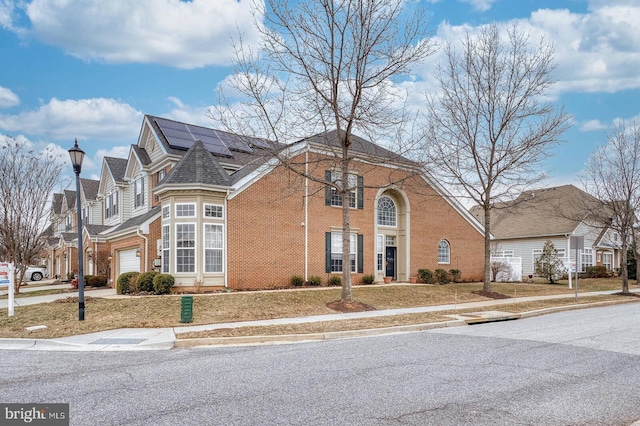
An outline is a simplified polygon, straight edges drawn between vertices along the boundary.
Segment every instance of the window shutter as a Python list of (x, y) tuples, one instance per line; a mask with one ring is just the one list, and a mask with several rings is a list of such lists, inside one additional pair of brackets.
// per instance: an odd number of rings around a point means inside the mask
[(363, 234), (358, 234), (357, 237), (357, 272), (359, 273), (363, 273), (363, 266), (364, 262), (363, 255)]
[(144, 205), (145, 203), (145, 191), (144, 178), (141, 178), (141, 201), (140, 205)]
[(331, 232), (326, 232), (325, 235), (325, 272), (330, 274), (331, 270)]
[[(330, 185), (326, 185), (325, 190), (325, 205), (331, 205), (331, 187)], [(331, 182), (331, 171), (329, 170), (325, 170), (325, 178), (326, 182)]]
[(363, 209), (364, 205), (364, 193), (363, 176), (358, 176), (357, 179), (357, 208), (359, 209)]

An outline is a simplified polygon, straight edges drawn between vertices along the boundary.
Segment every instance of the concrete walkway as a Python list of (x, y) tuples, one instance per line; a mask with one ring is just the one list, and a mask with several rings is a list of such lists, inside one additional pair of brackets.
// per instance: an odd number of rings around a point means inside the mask
[[(308, 335), (264, 336), (178, 340), (176, 336), (189, 332), (256, 326), (298, 324), (400, 315), (465, 309), (490, 310), (494, 312), (502, 306), (516, 303), (542, 300), (573, 299), (576, 295), (563, 294), (557, 295), (526, 297), (421, 307), (299, 317), (202, 325), (185, 326), (170, 328), (137, 328), (119, 329), (54, 339), (34, 339), (0, 338), (0, 349), (75, 351), (117, 351), (140, 350), (164, 350), (176, 347), (215, 345), (276, 343), (300, 341), (322, 340), (424, 330), (428, 329), (466, 325), (465, 319), (454, 319), (450, 321), (370, 330), (359, 330)], [(30, 301), (21, 305), (50, 302), (58, 299), (78, 296), (78, 292), (19, 298), (18, 301)], [(84, 294), (96, 297), (123, 297), (116, 295), (115, 289), (90, 290)], [(520, 314), (516, 317), (524, 317), (576, 308), (576, 305)], [(619, 291), (603, 291), (599, 292), (580, 293), (579, 298), (588, 296), (612, 294)], [(4, 305), (0, 304), (0, 308), (6, 308), (6, 299)], [(509, 312), (496, 312), (501, 315)], [(640, 289), (632, 291), (640, 293)]]

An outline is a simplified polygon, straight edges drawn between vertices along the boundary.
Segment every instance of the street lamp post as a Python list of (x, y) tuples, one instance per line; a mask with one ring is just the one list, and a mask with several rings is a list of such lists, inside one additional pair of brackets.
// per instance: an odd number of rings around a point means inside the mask
[(84, 295), (84, 282), (83, 259), (82, 228), (81, 203), (80, 190), (80, 176), (82, 164), (85, 152), (80, 149), (78, 145), (77, 139), (75, 139), (75, 143), (73, 147), (68, 150), (70, 155), (71, 161), (76, 178), (76, 197), (78, 246), (78, 282), (79, 316), (79, 320), (84, 321), (85, 302)]

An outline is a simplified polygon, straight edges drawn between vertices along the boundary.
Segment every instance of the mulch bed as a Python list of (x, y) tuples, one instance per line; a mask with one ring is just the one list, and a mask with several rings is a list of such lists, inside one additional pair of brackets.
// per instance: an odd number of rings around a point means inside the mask
[(326, 304), (327, 307), (336, 311), (344, 313), (355, 312), (371, 311), (376, 310), (374, 307), (358, 301), (351, 302), (333, 301)]
[(507, 299), (512, 297), (501, 293), (495, 292), (476, 291), (472, 291), (472, 293), (478, 295), (489, 298), (494, 299)]
[(613, 293), (613, 295), (626, 296), (640, 298), (640, 294), (628, 292), (616, 292), (618, 293)]

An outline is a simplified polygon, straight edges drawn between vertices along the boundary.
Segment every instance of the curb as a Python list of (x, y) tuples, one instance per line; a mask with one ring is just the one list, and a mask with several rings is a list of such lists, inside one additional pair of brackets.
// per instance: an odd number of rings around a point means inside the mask
[[(465, 320), (460, 319), (440, 322), (416, 324), (392, 327), (321, 333), (278, 335), (198, 338), (180, 339), (177, 334), (174, 348), (183, 348), (213, 346), (236, 346), (251, 345), (284, 344), (366, 337), (422, 331), (434, 329), (471, 325)], [(576, 305), (567, 305), (524, 312), (517, 314), (517, 318), (511, 319), (522, 319), (535, 317), (558, 312), (589, 308), (640, 302), (632, 299), (628, 300), (595, 302)]]
[(381, 328), (321, 333), (282, 335), (248, 336), (232, 337), (219, 337), (205, 338), (177, 339), (173, 347), (180, 348), (210, 346), (258, 345), (265, 344), (276, 344), (297, 343), (314, 341), (333, 340), (384, 335), (390, 334), (405, 333), (441, 328), (462, 326), (466, 325), (465, 320), (452, 320), (442, 322), (418, 324)]

